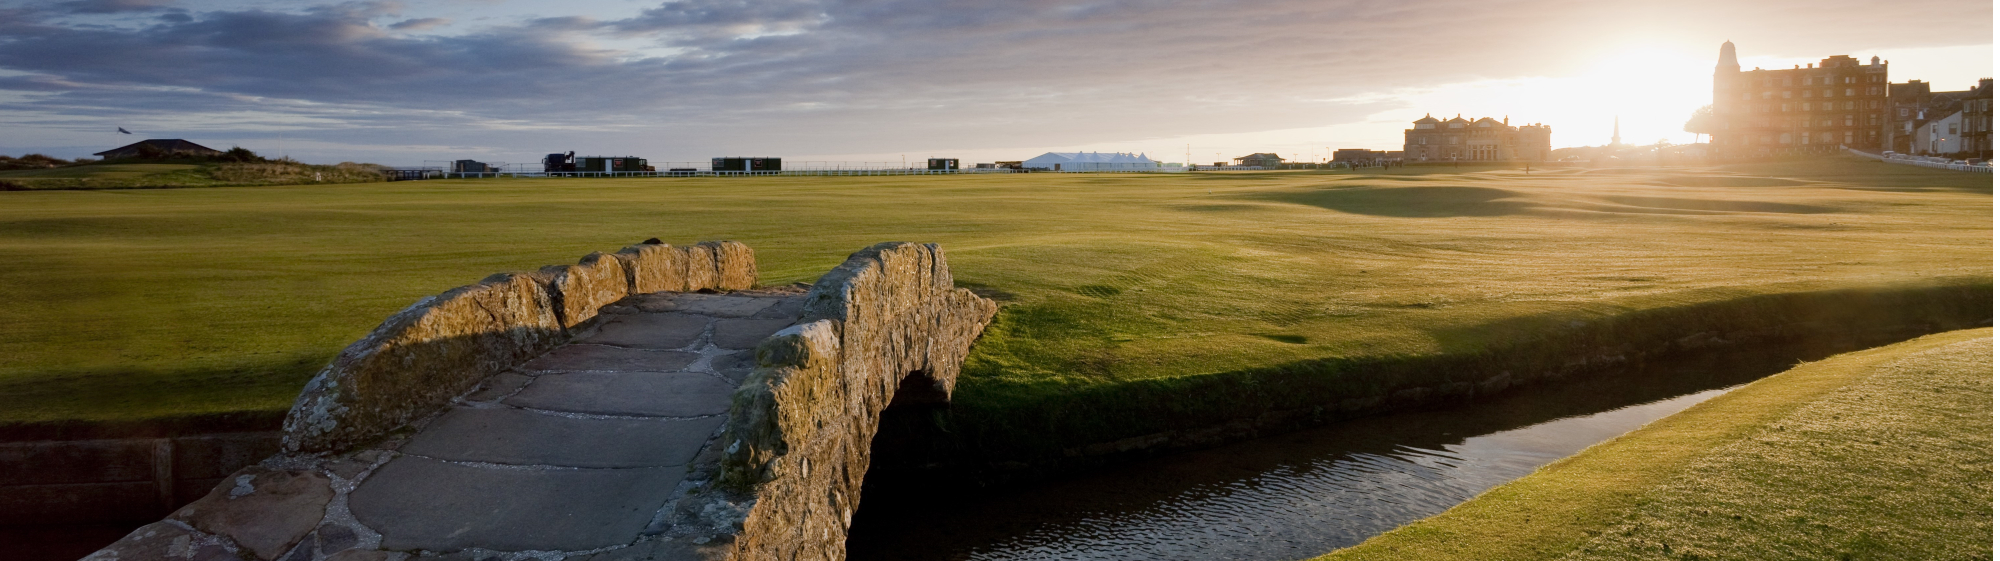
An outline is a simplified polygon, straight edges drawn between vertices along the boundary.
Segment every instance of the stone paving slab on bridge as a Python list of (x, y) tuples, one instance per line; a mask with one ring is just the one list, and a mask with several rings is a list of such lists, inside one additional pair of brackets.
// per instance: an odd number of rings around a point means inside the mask
[(754, 362), (746, 356), (759, 341), (797, 321), (802, 295), (792, 291), (741, 294), (668, 293), (638, 296), (605, 310), (594, 328), (510, 373), (494, 377), (397, 446), (391, 459), (371, 471), (346, 498), (357, 523), (380, 534), (380, 549), (399, 551), (455, 552), (459, 550), (577, 552), (627, 545), (639, 540), (680, 486), (688, 466), (716, 434), (729, 409), (730, 394)]

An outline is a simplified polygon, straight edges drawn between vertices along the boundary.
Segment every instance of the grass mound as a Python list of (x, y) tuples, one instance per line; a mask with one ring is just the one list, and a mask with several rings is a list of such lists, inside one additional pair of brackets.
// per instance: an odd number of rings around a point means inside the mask
[(17, 168), (0, 171), (0, 190), (22, 191), (31, 190), (152, 189), (161, 188), (360, 183), (385, 181), (380, 166), (347, 162), (331, 166), (305, 164), (288, 160), (263, 160), (252, 155), (245, 158), (254, 161), (236, 161), (209, 159), (124, 160)]
[(1751, 384), (1555, 463), (1446, 512), (1319, 559), (1817, 559), (1986, 558), (1992, 551), (1992, 330), (1988, 328), (1941, 334), (1810, 363)]

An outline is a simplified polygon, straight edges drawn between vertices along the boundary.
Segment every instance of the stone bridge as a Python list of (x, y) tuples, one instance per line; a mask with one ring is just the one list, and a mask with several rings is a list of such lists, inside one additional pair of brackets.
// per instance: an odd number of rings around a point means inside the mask
[(949, 400), (965, 353), (996, 311), (994, 303), (954, 286), (943, 253), (934, 245), (883, 243), (857, 252), (811, 287), (758, 287), (752, 250), (732, 241), (674, 247), (650, 242), (531, 273), (503, 274), (420, 301), (349, 347), (307, 385), (285, 422), (284, 452), (228, 477), (205, 497), (89, 556), (88, 561), (203, 560), (361, 561), (424, 558), (479, 560), (792, 560), (844, 558), (845, 532), (858, 501), (880, 412), (892, 403)]

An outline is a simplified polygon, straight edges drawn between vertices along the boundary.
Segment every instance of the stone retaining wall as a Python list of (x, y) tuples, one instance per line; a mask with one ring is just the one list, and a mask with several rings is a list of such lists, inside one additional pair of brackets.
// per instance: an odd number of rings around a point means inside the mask
[(594, 317), (603, 306), (633, 294), (668, 291), (733, 290), (753, 287), (757, 278), (754, 255), (746, 245), (726, 240), (676, 248), (650, 240), (612, 254), (593, 253), (573, 265), (550, 266), (531, 273), (504, 273), (424, 299), (395, 314), (362, 339), (346, 348), (308, 383), (285, 420), (283, 446), (287, 453), (338, 453), (368, 443), (413, 420), (436, 411), (486, 377), (507, 370), (566, 342), (570, 329)]
[(949, 398), (968, 349), (997, 311), (996, 303), (954, 286), (943, 253), (934, 244), (884, 243), (859, 251), (819, 280), (808, 294), (801, 323), (771, 336), (758, 347), (758, 367), (736, 392), (725, 434), (714, 500), (689, 515), (728, 513), (719, 523), (741, 529), (726, 547), (726, 558), (745, 560), (844, 559), (847, 528), (858, 503), (880, 414), (893, 400), (940, 401)]
[(0, 486), (0, 525), (92, 524), (151, 521), (208, 492), (222, 478), (277, 451), (279, 435), (273, 431), (190, 435), (168, 438), (140, 438), (0, 443), (0, 473), (7, 474)]

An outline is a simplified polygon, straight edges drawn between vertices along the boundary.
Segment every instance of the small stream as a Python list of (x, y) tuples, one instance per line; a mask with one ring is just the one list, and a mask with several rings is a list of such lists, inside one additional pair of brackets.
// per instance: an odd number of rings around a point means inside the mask
[(1885, 339), (1785, 345), (1710, 353), (1522, 389), (1464, 406), (1367, 418), (1206, 450), (1141, 461), (1053, 480), (994, 488), (951, 491), (961, 486), (903, 478), (869, 478), (847, 542), (851, 560), (1290, 560), (1316, 556), (1440, 512), (1549, 463), (1797, 363), (1894, 341)]

